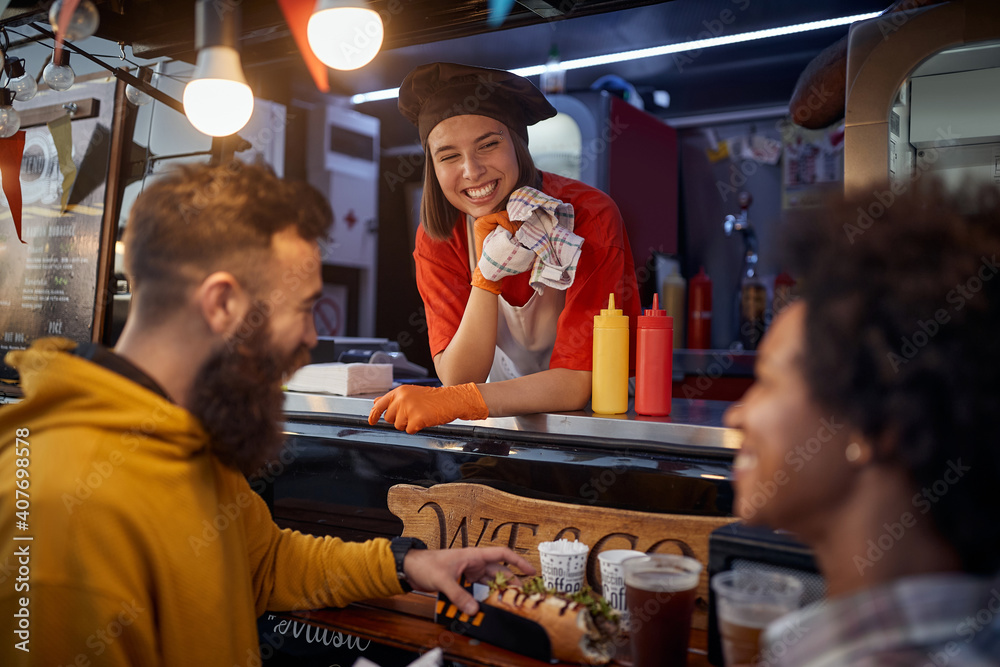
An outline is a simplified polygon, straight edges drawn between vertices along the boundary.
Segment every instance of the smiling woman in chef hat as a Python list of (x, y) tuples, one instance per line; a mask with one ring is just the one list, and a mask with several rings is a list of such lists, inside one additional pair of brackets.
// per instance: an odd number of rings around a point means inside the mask
[(618, 208), (606, 194), (581, 182), (537, 170), (528, 151), (527, 126), (556, 115), (555, 109), (529, 80), (506, 71), (449, 63), (433, 63), (415, 68), (400, 85), (399, 111), (417, 126), (426, 161), (420, 226), (414, 254), (418, 287), (425, 305), (429, 340), (436, 370), (444, 388), (399, 387), (376, 401), (368, 421), (374, 424), (382, 414), (399, 429), (411, 432), (454, 420), (582, 409), (590, 400), (594, 317), (607, 303), (610, 292), (631, 318), (639, 314), (638, 295), (630, 247)]

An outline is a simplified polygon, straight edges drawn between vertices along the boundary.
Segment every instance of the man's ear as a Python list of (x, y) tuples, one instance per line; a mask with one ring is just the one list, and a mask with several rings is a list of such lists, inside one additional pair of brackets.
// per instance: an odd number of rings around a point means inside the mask
[(205, 278), (195, 292), (195, 298), (206, 323), (214, 334), (225, 335), (232, 331), (246, 315), (250, 306), (250, 296), (231, 273), (219, 270)]

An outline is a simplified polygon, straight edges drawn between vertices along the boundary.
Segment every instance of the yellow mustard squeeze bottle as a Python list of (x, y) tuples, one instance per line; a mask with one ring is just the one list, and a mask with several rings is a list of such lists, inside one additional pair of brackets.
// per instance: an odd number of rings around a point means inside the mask
[(592, 411), (596, 413), (609, 414), (618, 414), (628, 412), (629, 355), (629, 318), (619, 309), (615, 309), (614, 293), (610, 293), (608, 307), (594, 317), (592, 391)]

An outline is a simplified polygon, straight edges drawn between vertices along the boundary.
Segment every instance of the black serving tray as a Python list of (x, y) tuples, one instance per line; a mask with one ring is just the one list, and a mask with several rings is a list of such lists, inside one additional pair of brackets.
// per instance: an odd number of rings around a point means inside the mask
[[(552, 660), (550, 639), (544, 628), (539, 624), (531, 620), (500, 608), (480, 602), (480, 611), (471, 617), (460, 610), (443, 593), (439, 593), (435, 609), (434, 621), (445, 626), (453, 633), (474, 638), (529, 657), (548, 662)], [(467, 590), (472, 593), (471, 587), (466, 585)]]

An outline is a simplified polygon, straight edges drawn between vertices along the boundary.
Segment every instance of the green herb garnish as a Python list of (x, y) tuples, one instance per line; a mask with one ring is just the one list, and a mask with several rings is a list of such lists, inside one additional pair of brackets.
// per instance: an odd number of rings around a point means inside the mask
[[(605, 618), (611, 621), (617, 621), (619, 616), (604, 598), (595, 592), (590, 586), (585, 584), (580, 591), (571, 594), (558, 592), (553, 588), (547, 588), (541, 575), (522, 579), (521, 589), (524, 594), (529, 596), (537, 594), (544, 596), (551, 595), (561, 599), (566, 599), (586, 607), (592, 616)], [(489, 583), (490, 590), (501, 593), (509, 587), (509, 579), (501, 572), (497, 572), (493, 581)]]
[(502, 593), (508, 586), (508, 582), (507, 578), (503, 573), (498, 571), (495, 576), (494, 580), (488, 583), (491, 592), (495, 592)]

